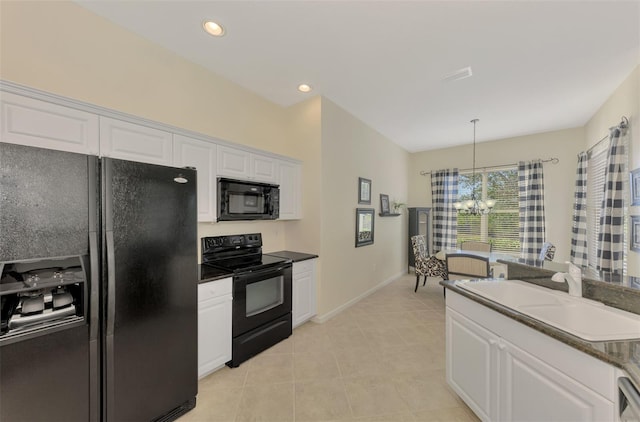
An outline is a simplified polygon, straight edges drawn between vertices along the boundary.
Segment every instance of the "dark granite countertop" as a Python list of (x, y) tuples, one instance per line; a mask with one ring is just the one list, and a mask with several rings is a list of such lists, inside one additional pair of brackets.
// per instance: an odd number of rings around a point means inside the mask
[(311, 259), (318, 258), (318, 255), (299, 252), (284, 250), (282, 251), (273, 252), (265, 253), (268, 255), (277, 256), (282, 258), (291, 259), (294, 263), (302, 261)]
[(506, 316), (579, 350), (626, 371), (635, 384), (640, 388), (640, 339), (633, 340), (594, 342), (584, 340), (512, 309), (475, 294), (458, 286), (454, 280), (445, 280), (439, 283), (449, 289)]
[(199, 283), (204, 283), (213, 281), (233, 276), (233, 274), (225, 270), (218, 269), (205, 264), (200, 264), (198, 272), (199, 278)]

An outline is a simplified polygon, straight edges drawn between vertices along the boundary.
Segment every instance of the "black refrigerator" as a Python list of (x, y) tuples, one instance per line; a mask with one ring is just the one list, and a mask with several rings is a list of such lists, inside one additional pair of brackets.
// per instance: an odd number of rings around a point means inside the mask
[(197, 233), (196, 171), (183, 169), (0, 143), (0, 421), (172, 421), (194, 407), (197, 390)]

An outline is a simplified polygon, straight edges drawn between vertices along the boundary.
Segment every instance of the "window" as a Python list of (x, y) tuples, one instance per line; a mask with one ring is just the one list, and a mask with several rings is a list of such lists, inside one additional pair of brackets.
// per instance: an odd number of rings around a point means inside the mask
[[(587, 225), (587, 249), (588, 267), (597, 268), (598, 260), (597, 256), (598, 240), (600, 229), (600, 220), (602, 203), (604, 196), (605, 174), (607, 163), (607, 156), (610, 142), (601, 142), (593, 147), (589, 152), (587, 171), (587, 197), (586, 201)], [(628, 220), (629, 188), (627, 184), (628, 179), (624, 178), (623, 180), (624, 214), (624, 226), (623, 230), (624, 236), (623, 244), (625, 253), (623, 257), (623, 274), (627, 273), (627, 258), (626, 251), (628, 251)], [(627, 142), (624, 148), (628, 148)]]
[(518, 169), (514, 167), (509, 169), (477, 171), (474, 180), (472, 172), (460, 172), (458, 183), (459, 201), (470, 200), (474, 191), (476, 198), (484, 200), (488, 198), (496, 201), (495, 207), (490, 214), (479, 216), (458, 214), (457, 231), (458, 242), (469, 240), (483, 241), (492, 243), (492, 251), (516, 254), (520, 254), (519, 227), (518, 187)]

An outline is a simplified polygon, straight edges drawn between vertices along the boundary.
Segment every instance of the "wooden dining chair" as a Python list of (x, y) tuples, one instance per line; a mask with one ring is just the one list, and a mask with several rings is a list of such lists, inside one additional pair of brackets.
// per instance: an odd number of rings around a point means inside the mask
[(485, 252), (491, 252), (492, 245), (488, 242), (474, 241), (463, 241), (460, 245), (460, 250), (465, 250)]
[(481, 257), (476, 255), (460, 253), (446, 255), (446, 266), (449, 279), (453, 276), (464, 278), (486, 278), (490, 277), (490, 266), (488, 257)]

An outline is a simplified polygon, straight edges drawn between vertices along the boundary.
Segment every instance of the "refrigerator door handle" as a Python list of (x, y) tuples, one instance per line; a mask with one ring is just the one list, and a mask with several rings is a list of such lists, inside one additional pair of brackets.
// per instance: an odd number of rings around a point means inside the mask
[(106, 336), (113, 336), (115, 323), (115, 294), (116, 296), (115, 287), (115, 255), (113, 233), (112, 231), (106, 231), (107, 262), (107, 309), (106, 332)]
[(103, 409), (104, 420), (112, 420), (115, 413), (114, 403), (115, 391), (114, 345), (115, 307), (115, 253), (114, 246), (113, 231), (105, 231), (106, 243), (107, 277), (107, 305), (106, 328), (105, 344), (106, 348), (106, 371), (104, 384), (106, 388), (106, 397), (111, 399), (106, 400), (105, 408)]
[(90, 261), (91, 271), (90, 275), (91, 279), (90, 286), (90, 340), (95, 340), (98, 338), (99, 318), (99, 279), (100, 275), (99, 268), (99, 257), (97, 237), (97, 232), (89, 232)]

